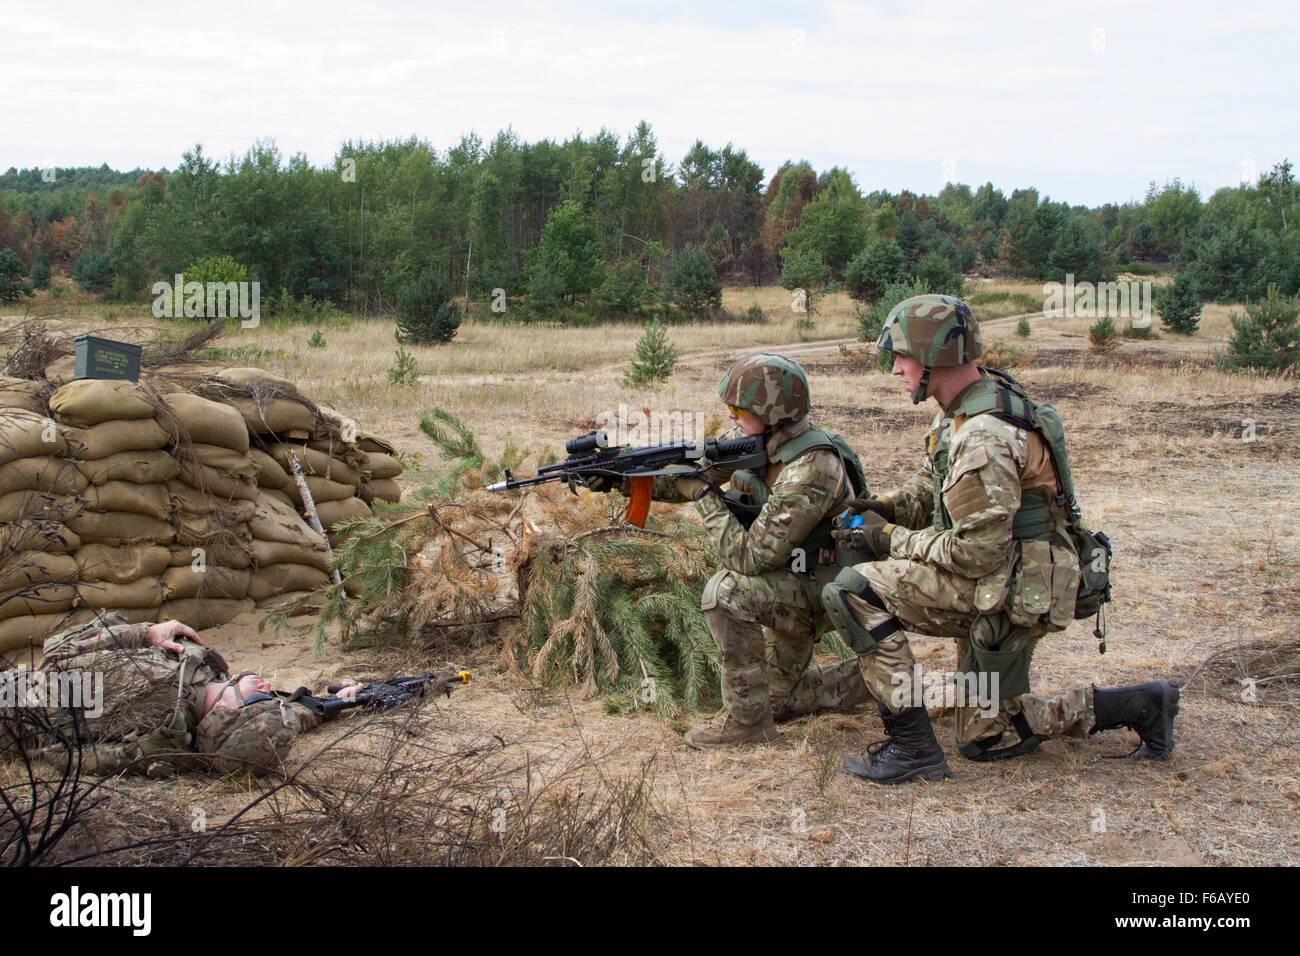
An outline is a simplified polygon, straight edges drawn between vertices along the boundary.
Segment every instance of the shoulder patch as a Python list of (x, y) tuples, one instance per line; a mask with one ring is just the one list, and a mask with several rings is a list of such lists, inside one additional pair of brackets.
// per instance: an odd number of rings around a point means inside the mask
[(961, 456), (951, 466), (944, 482), (943, 490), (947, 490), (957, 484), (962, 477), (987, 465), (989, 460), (987, 449), (982, 444), (963, 452)]

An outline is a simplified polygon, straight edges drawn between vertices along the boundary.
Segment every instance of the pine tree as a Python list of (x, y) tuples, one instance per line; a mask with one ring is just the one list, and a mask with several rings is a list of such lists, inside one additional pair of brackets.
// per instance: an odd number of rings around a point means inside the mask
[(454, 292), (450, 279), (443, 274), (427, 269), (404, 288), (398, 300), (396, 321), (397, 327), (396, 338), (399, 343), (427, 345), (449, 342), (455, 336), (461, 320), (459, 309), (454, 301)]
[(667, 339), (666, 328), (662, 321), (655, 319), (645, 325), (645, 333), (636, 345), (636, 357), (624, 378), (624, 385), (637, 386), (665, 380), (671, 377), (677, 360), (677, 350)]
[(1230, 319), (1235, 331), (1228, 342), (1229, 352), (1222, 362), (1230, 367), (1270, 372), (1279, 372), (1300, 366), (1300, 328), (1297, 324), (1300, 308), (1297, 299), (1281, 295), (1276, 284), (1269, 284), (1267, 298), (1247, 305), (1245, 316), (1230, 312)]
[(1171, 284), (1158, 290), (1155, 297), (1157, 310), (1165, 327), (1171, 331), (1182, 334), (1191, 335), (1197, 331), (1202, 305), (1191, 277), (1185, 272), (1180, 272)]
[(51, 265), (49, 257), (46, 253), (42, 252), (35, 256), (31, 272), (31, 280), (34, 288), (44, 289), (49, 287), (51, 276)]
[(29, 286), (20, 281), (26, 272), (25, 266), (11, 248), (6, 247), (0, 254), (0, 302), (15, 302), (22, 296), (31, 294)]

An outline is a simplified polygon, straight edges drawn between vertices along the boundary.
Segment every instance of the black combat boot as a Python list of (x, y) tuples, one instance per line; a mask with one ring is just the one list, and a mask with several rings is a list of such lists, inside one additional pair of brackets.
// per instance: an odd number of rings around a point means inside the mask
[(1179, 685), (1175, 679), (1161, 679), (1134, 685), (1112, 688), (1097, 688), (1094, 684), (1094, 724), (1089, 734), (1120, 727), (1128, 727), (1139, 733), (1142, 743), (1131, 755), (1138, 759), (1165, 760), (1174, 748), (1173, 721), (1179, 709)]
[(849, 756), (844, 759), (843, 767), (848, 772), (876, 783), (895, 784), (918, 778), (935, 781), (951, 776), (945, 755), (933, 732), (925, 707), (908, 708), (896, 715), (892, 714), (884, 704), (876, 704), (889, 739), (870, 744), (866, 757)]

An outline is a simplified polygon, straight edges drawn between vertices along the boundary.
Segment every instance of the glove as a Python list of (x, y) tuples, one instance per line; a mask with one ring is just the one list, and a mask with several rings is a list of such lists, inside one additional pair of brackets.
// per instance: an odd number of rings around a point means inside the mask
[(863, 522), (861, 526), (834, 529), (831, 534), (839, 547), (861, 553), (867, 561), (881, 560), (890, 556), (890, 538), (896, 525), (885, 522), (884, 518), (872, 511), (866, 511), (862, 516)]
[(586, 482), (588, 489), (593, 492), (602, 493), (608, 493), (621, 488), (623, 479), (619, 476), (596, 474), (587, 477)]
[(703, 479), (696, 477), (680, 477), (675, 480), (678, 493), (686, 499), (694, 501), (698, 499), (704, 491), (710, 490), (710, 486)]
[(895, 503), (886, 498), (873, 498), (857, 498), (849, 502), (849, 511), (854, 514), (859, 514), (870, 512), (880, 515), (886, 522), (893, 523), (896, 517)]

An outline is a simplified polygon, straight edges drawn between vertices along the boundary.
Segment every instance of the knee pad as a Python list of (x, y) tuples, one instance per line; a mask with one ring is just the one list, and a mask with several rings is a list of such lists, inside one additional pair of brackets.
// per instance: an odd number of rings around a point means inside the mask
[(702, 594), (701, 603), (701, 610), (708, 611), (715, 609), (718, 605), (718, 593), (725, 580), (732, 572), (725, 570), (720, 570), (712, 576), (706, 584)]
[[(850, 567), (842, 569), (835, 579), (822, 590), (821, 599), (828, 616), (838, 631), (847, 636), (851, 648), (859, 655), (870, 653), (884, 640), (901, 630), (901, 626), (874, 590), (866, 577)], [(868, 622), (861, 621), (847, 599), (850, 594), (857, 597), (885, 618), (873, 626)]]

